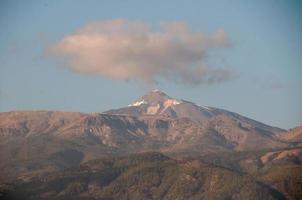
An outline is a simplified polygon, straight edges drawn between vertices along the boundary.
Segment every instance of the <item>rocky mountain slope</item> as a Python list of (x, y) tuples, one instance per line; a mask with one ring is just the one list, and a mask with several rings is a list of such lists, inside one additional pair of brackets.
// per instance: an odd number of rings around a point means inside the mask
[(252, 120), (235, 113), (211, 107), (201, 107), (186, 101), (172, 99), (162, 92), (158, 91), (153, 91), (145, 95), (128, 107), (103, 113), (89, 113), (53, 112), (49, 111), (7, 112), (0, 113), (0, 169), (8, 173), (1, 173), (0, 179), (5, 180), (20, 174), (24, 174), (29, 176), (48, 171), (56, 170), (79, 165), (80, 163), (106, 155), (125, 154), (136, 152), (159, 151), (169, 154), (182, 153), (192, 155), (203, 155), (211, 153), (283, 148), (297, 144), (290, 140), (285, 140), (275, 136), (280, 134), (283, 130)]
[(291, 129), (288, 131), (284, 133), (281, 133), (283, 132), (277, 134), (277, 137), (279, 137), (281, 141), (282, 140), (287, 141), (295, 143), (302, 143), (302, 125), (300, 125), (296, 127)]

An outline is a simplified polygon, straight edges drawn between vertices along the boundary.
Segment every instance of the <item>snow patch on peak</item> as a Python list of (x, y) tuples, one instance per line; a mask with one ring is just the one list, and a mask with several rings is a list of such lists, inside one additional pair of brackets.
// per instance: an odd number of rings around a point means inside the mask
[(183, 101), (179, 101), (174, 99), (168, 99), (163, 103), (163, 107), (164, 107), (161, 112), (162, 113), (168, 108), (173, 106), (176, 105), (183, 103), (181, 102)]
[(183, 102), (179, 101), (178, 101), (174, 99), (169, 99), (164, 102), (164, 107), (169, 107), (175, 105), (177, 105)]
[(144, 100), (140, 100), (142, 101), (137, 101), (127, 106), (139, 106), (143, 104), (147, 104), (148, 103)]
[(147, 110), (147, 114), (156, 114), (160, 108), (160, 106), (158, 103), (157, 105), (148, 107)]

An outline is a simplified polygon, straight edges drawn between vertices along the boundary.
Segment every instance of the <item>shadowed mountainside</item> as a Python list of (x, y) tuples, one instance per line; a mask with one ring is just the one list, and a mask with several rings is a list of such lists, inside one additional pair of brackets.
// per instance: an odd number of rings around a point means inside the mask
[(276, 190), (248, 176), (243, 175), (231, 170), (207, 164), (195, 159), (173, 159), (158, 153), (145, 153), (124, 157), (106, 158), (85, 163), (78, 168), (71, 169), (63, 172), (53, 173), (25, 182), (19, 182), (9, 185), (2, 185), (2, 197), (5, 199), (64, 199), (77, 199), (81, 200), (88, 199), (190, 199), (254, 199), (284, 199), (284, 196)]

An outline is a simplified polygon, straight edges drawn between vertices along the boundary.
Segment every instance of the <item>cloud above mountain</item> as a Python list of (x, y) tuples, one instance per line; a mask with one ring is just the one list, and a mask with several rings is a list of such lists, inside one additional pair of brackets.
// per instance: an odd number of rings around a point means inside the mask
[(47, 50), (48, 54), (61, 59), (65, 62), (65, 66), (77, 73), (99, 75), (107, 78), (121, 80), (140, 80), (147, 83), (156, 83), (159, 78), (190, 84), (209, 84), (222, 82), (228, 80), (232, 74), (230, 70), (226, 68), (208, 65), (205, 61), (210, 50), (215, 49), (221, 49), (230, 47), (230, 43), (227, 34), (222, 30), (209, 34), (191, 30), (185, 22), (167, 22), (161, 23), (159, 27), (153, 28), (148, 24), (141, 21), (133, 21), (118, 19), (116, 20), (102, 20), (89, 23), (81, 27), (71, 34), (67, 35)]

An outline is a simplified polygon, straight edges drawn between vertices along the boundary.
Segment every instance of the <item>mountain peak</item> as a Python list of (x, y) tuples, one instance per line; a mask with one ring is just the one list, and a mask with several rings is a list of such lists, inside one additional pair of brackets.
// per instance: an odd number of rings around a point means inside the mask
[[(170, 97), (165, 93), (157, 89), (155, 90), (153, 90), (147, 93), (128, 106), (133, 107), (141, 106), (145, 106), (151, 108), (148, 110), (153, 110), (152, 112), (156, 110), (156, 112), (161, 110), (164, 109), (164, 110), (169, 107), (175, 105), (182, 103), (181, 101), (174, 99)], [(149, 112), (148, 112), (149, 114), (151, 113)]]
[(143, 96), (154, 94), (162, 96), (167, 96), (168, 98), (168, 95), (162, 91), (158, 89), (153, 89), (155, 90), (150, 91)]
[(114, 114), (138, 115), (156, 115), (173, 118), (183, 117), (191, 119), (195, 121), (200, 121), (205, 120), (212, 116), (217, 115), (222, 112), (216, 109), (207, 107), (197, 106), (196, 104), (184, 100), (180, 100), (172, 98), (165, 93), (161, 91), (156, 89), (148, 92), (126, 107), (118, 109), (108, 111), (107, 113)]
[(136, 99), (135, 103), (140, 102), (144, 102), (145, 104), (154, 105), (161, 104), (168, 100), (174, 100), (174, 99), (170, 97), (165, 93), (161, 91), (156, 89), (149, 92), (144, 95), (137, 100)]
[(150, 92), (162, 92), (158, 89), (155, 89)]

